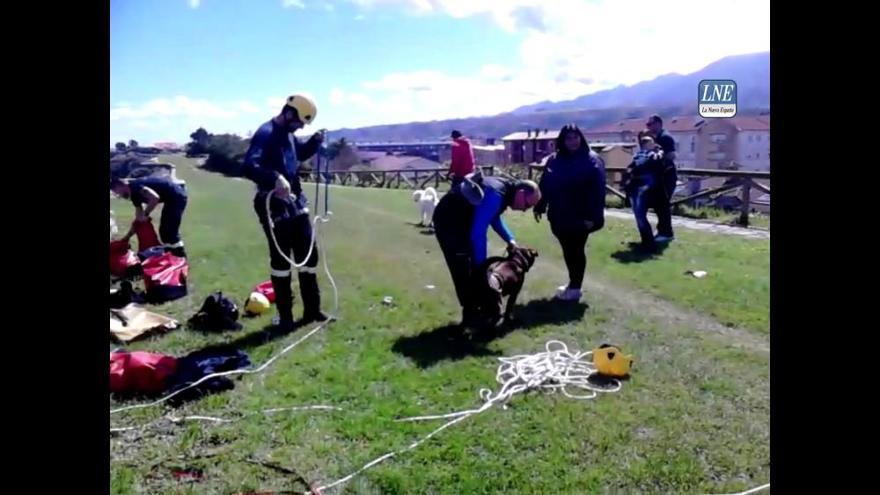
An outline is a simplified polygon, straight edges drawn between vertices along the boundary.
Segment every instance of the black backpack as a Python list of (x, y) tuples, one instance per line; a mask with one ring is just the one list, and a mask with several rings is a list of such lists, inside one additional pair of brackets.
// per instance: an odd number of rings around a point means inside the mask
[(219, 290), (208, 296), (200, 309), (189, 321), (189, 326), (198, 330), (209, 331), (239, 330), (243, 327), (237, 322), (239, 317), (239, 311), (237, 306), (232, 300), (225, 296)]

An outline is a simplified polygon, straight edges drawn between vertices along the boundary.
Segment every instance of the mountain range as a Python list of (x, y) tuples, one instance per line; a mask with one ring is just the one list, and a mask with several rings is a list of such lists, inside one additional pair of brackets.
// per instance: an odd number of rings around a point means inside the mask
[(510, 133), (527, 129), (557, 129), (567, 123), (574, 122), (585, 129), (629, 118), (643, 118), (652, 113), (669, 116), (678, 115), (696, 115), (699, 81), (707, 79), (733, 79), (737, 84), (738, 115), (756, 114), (770, 109), (770, 52), (751, 54), (725, 57), (695, 72), (688, 74), (668, 74), (629, 86), (620, 86), (564, 101), (546, 101), (517, 108), (495, 116), (475, 117), (333, 130), (329, 136), (335, 140), (341, 137), (356, 142), (406, 141), (446, 139), (451, 129), (458, 129), (467, 136), (500, 138)]

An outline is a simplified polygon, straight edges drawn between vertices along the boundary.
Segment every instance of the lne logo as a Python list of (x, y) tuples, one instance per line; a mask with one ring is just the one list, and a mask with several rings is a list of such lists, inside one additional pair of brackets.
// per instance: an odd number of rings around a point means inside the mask
[(704, 118), (729, 118), (736, 116), (737, 106), (737, 86), (735, 81), (731, 80), (702, 80), (699, 85), (699, 93), (698, 97), (699, 115)]

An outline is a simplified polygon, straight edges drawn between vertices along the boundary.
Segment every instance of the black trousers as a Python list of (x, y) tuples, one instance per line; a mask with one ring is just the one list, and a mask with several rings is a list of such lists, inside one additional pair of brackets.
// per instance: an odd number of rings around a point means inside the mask
[(677, 183), (677, 170), (673, 164), (664, 173), (661, 178), (662, 186), (656, 195), (656, 199), (654, 205), (654, 210), (658, 217), (657, 230), (657, 234), (661, 236), (673, 237), (672, 218), (672, 208), (670, 203)]
[(551, 229), (554, 235), (558, 240), (561, 246), (565, 263), (569, 274), (569, 288), (580, 289), (582, 286), (587, 262), (585, 249), (589, 234), (585, 228), (565, 228), (551, 225)]
[(477, 308), (476, 299), (472, 289), (473, 281), (473, 265), (471, 251), (470, 234), (474, 213), (474, 207), (454, 188), (450, 192), (442, 197), (435, 210), (433, 218), (435, 233), (453, 282), (458, 300), (465, 313), (475, 312)]
[(179, 232), (183, 214), (187, 204), (187, 196), (182, 196), (174, 200), (166, 202), (162, 207), (159, 229), (159, 236), (161, 240), (166, 246), (174, 248), (183, 246)]
[[(292, 266), (282, 253), (298, 264), (303, 262), (310, 249), (312, 237), (312, 226), (309, 215), (290, 200), (282, 200), (272, 196), (269, 208), (275, 228), (270, 231), (266, 208), (266, 195), (273, 193), (259, 192), (254, 199), (254, 208), (262, 226), (269, 245), (271, 273), (271, 278), (276, 298), (275, 304), (281, 319), (292, 321), (293, 294), (291, 287)], [(313, 314), (320, 310), (320, 293), (317, 281), (318, 249), (317, 243), (304, 267), (298, 268), (298, 277), (305, 314)], [(278, 248), (272, 240), (271, 233), (274, 233)]]

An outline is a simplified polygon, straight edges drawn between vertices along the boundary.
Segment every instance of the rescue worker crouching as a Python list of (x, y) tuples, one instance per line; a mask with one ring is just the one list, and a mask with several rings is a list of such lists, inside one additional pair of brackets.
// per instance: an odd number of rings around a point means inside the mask
[(490, 227), (503, 239), (509, 250), (516, 246), (515, 238), (504, 222), (502, 216), (508, 207), (522, 212), (531, 208), (542, 198), (537, 184), (531, 181), (477, 174), (471, 174), (442, 197), (433, 216), (436, 236), (451, 276), (457, 297), (462, 310), (462, 319), (460, 324), (462, 328), (478, 326), (480, 308), (473, 290), (475, 270), (487, 259), (487, 232)]
[[(316, 107), (310, 99), (301, 95), (295, 95), (288, 98), (280, 113), (262, 126), (253, 134), (244, 163), (244, 175), (257, 184), (254, 207), (269, 244), (272, 285), (275, 293), (279, 329), (290, 331), (295, 327), (292, 314), (293, 294), (291, 286), (292, 267), (289, 258), (297, 264), (305, 262), (304, 266), (298, 268), (298, 278), (304, 309), (301, 324), (326, 321), (329, 317), (320, 310), (320, 292), (317, 279), (318, 247), (314, 245), (309, 256), (313, 235), (307, 202), (298, 176), (299, 162), (315, 155), (324, 139), (323, 133), (316, 133), (304, 143), (291, 134), (311, 123), (316, 115)], [(269, 196), (269, 212), (265, 210)]]
[[(187, 202), (187, 195), (182, 186), (169, 177), (148, 177), (136, 179), (117, 178), (111, 178), (110, 188), (117, 196), (131, 200), (135, 208), (136, 221), (146, 221), (152, 212), (159, 204), (163, 205), (160, 219), (159, 236), (166, 249), (176, 256), (186, 258), (184, 244), (180, 235), (180, 227)], [(134, 233), (134, 224), (123, 239), (128, 240)]]

